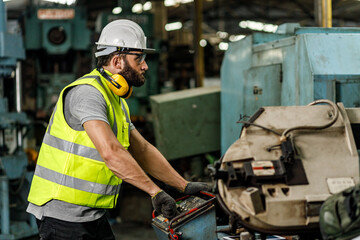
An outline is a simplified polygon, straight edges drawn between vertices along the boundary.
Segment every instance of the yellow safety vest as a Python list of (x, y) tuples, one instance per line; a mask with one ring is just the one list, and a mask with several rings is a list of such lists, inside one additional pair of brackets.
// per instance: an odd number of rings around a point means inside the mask
[(60, 95), (57, 103), (50, 120), (40, 151), (28, 199), (29, 202), (40, 206), (53, 199), (59, 200), (79, 205), (97, 208), (111, 208), (115, 207), (120, 187), (122, 180), (115, 176), (113, 172), (108, 168), (85, 131), (78, 131), (71, 128), (67, 123), (64, 116), (64, 110), (63, 93), (70, 87), (82, 84), (88, 84), (93, 86), (99, 90), (105, 99), (107, 106), (107, 117), (114, 133), (120, 143), (127, 149), (129, 146), (129, 128), (130, 122), (129, 115), (129, 110), (125, 100), (113, 94), (107, 85), (105, 79), (96, 69), (64, 88)]

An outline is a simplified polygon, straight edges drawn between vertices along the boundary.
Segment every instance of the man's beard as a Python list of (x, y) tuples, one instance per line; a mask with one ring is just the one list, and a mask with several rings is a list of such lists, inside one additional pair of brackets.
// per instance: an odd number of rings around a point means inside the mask
[(118, 73), (123, 76), (126, 80), (129, 85), (132, 86), (138, 87), (142, 86), (145, 82), (145, 80), (144, 73), (140, 73), (131, 67), (126, 59), (124, 59), (125, 63), (125, 66), (123, 70)]

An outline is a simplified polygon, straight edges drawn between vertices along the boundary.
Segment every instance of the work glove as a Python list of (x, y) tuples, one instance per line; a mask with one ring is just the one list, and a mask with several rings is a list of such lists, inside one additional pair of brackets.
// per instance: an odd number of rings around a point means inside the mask
[(161, 190), (156, 195), (152, 197), (152, 204), (156, 212), (160, 213), (161, 214), (166, 218), (170, 219), (175, 217), (177, 214), (176, 203), (174, 199), (169, 195), (165, 192)]
[(207, 191), (207, 192), (211, 191), (211, 187), (205, 183), (201, 182), (188, 182), (183, 192), (184, 194), (191, 195), (197, 193), (201, 191)]

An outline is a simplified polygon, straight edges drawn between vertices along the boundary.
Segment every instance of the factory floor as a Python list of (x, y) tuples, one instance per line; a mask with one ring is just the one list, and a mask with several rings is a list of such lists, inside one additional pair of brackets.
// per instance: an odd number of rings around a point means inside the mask
[(115, 224), (112, 226), (116, 239), (127, 240), (137, 240), (142, 239), (153, 240), (157, 240), (157, 238), (155, 232), (152, 228), (151, 225), (144, 225), (136, 223), (126, 223), (120, 224), (122, 223), (118, 224)]
[[(156, 234), (151, 225), (151, 219), (152, 209), (151, 200), (149, 196), (145, 193), (127, 184), (123, 184), (123, 190), (119, 198), (117, 207), (109, 212), (108, 217), (110, 221), (112, 228), (114, 234), (117, 240), (137, 240), (142, 239), (153, 240), (157, 240)], [(39, 236), (32, 236), (32, 237), (24, 239), (22, 240), (39, 240)]]
[[(117, 240), (137, 240), (142, 239), (153, 240), (157, 240), (157, 238), (154, 231), (151, 226), (152, 225), (140, 224), (136, 222), (128, 222), (126, 223), (117, 223), (112, 225), (113, 232)], [(29, 238), (23, 239), (26, 240), (37, 240), (41, 239), (37, 236), (34, 236)]]

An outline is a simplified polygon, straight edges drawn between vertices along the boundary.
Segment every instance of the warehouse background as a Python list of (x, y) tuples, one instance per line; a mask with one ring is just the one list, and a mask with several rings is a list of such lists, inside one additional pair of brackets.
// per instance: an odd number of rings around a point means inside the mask
[[(188, 180), (212, 182), (207, 167), (221, 157), (220, 128), (220, 100), (221, 71), (226, 50), (233, 44), (255, 33), (263, 34), (283, 34), (297, 27), (360, 27), (360, 2), (356, 0), (294, 0), (290, 1), (272, 0), (156, 0), (152, 1), (126, 0), (77, 0), (71, 1), (9, 0), (4, 2), (5, 9), (0, 15), (6, 12), (6, 29), (0, 31), (18, 36), (19, 45), (8, 47), (5, 43), (0, 50), (15, 48), (9, 55), (18, 61), (14, 64), (7, 61), (8, 54), (5, 50), (0, 52), (1, 66), (11, 66), (1, 69), (0, 98), (6, 98), (7, 108), (0, 104), (0, 113), (23, 112), (13, 119), (22, 120), (21, 127), (27, 126), (23, 132), (26, 137), (21, 146), (26, 155), (29, 171), (33, 169), (37, 155), (48, 120), (58, 96), (62, 88), (95, 67), (94, 46), (103, 27), (114, 19), (127, 18), (138, 22), (144, 29), (150, 48), (155, 48), (156, 52), (147, 56), (149, 68), (144, 86), (134, 90), (133, 96), (128, 101), (131, 112), (131, 119), (139, 131), (151, 142), (159, 148), (175, 168)], [(129, 185), (124, 184), (118, 207), (108, 213), (113, 224), (115, 233), (125, 239), (156, 239), (151, 227), (151, 216), (152, 208), (149, 196)], [(1, 134), (5, 139), (1, 144), (2, 156), (12, 152), (19, 147), (16, 136), (19, 129), (2, 124), (2, 129), (8, 129)], [(21, 68), (16, 73), (20, 78), (21, 91), (18, 99), (15, 86), (14, 69), (19, 63)], [(17, 179), (22, 173), (17, 164), (8, 168), (14, 170), (13, 178)], [(18, 204), (21, 212), (26, 205), (24, 192)], [(188, 134), (194, 136), (192, 143), (186, 140)], [(183, 111), (189, 111), (189, 116), (183, 119)], [(189, 118), (198, 119), (196, 126)], [(188, 90), (185, 99), (182, 90)], [(183, 129), (184, 125), (189, 127), (189, 132)], [(197, 89), (204, 86), (215, 88)], [(168, 115), (169, 110), (173, 118)], [(202, 121), (206, 116), (207, 121)]]

